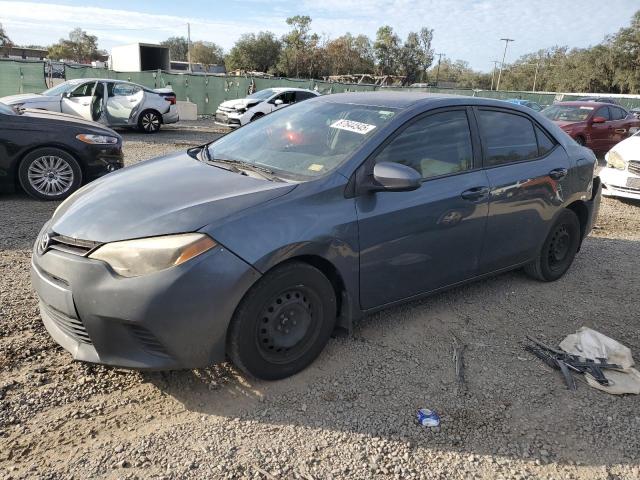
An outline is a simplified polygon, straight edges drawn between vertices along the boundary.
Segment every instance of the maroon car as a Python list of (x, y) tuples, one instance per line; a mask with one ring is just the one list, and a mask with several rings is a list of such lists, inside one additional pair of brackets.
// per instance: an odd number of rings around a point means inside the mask
[(552, 105), (541, 112), (545, 116), (557, 124), (578, 143), (591, 148), (594, 152), (602, 154), (610, 150), (613, 146), (640, 129), (640, 120), (618, 105), (586, 101), (576, 101), (572, 102), (560, 102)]

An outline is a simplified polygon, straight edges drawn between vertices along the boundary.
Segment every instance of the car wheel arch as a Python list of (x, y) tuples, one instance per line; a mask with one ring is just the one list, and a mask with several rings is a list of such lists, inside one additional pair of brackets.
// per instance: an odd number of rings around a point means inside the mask
[(589, 212), (585, 202), (581, 200), (577, 200), (566, 206), (565, 208), (573, 211), (576, 215), (580, 224), (581, 244), (584, 239), (587, 226), (589, 219)]
[(80, 159), (81, 158), (79, 154), (65, 145), (61, 145), (54, 143), (48, 143), (30, 147), (26, 150), (22, 151), (17, 157), (18, 159), (14, 165), (14, 170), (13, 174), (14, 178), (14, 183), (16, 186), (20, 186), (19, 179), (19, 174), (20, 166), (27, 156), (36, 150), (50, 148), (61, 150), (74, 158), (79, 166), (82, 174), (81, 185), (84, 185), (86, 177), (86, 167)]

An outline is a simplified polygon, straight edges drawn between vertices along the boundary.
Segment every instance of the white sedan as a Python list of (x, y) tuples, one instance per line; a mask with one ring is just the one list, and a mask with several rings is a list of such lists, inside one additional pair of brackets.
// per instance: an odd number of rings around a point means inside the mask
[(106, 79), (78, 79), (67, 81), (39, 94), (28, 94), (14, 95), (0, 98), (0, 102), (15, 108), (47, 110), (64, 113), (99, 122), (110, 127), (136, 127), (146, 133), (156, 133), (163, 124), (176, 123), (179, 119), (175, 93), (169, 88), (152, 90), (143, 86), (125, 81)]
[(633, 199), (640, 200), (640, 130), (633, 135), (614, 146), (605, 156), (606, 163), (606, 167), (601, 170), (600, 175), (603, 186), (602, 195), (628, 198)]
[(273, 111), (304, 100), (321, 95), (319, 93), (312, 90), (296, 88), (268, 88), (257, 92), (242, 99), (231, 100), (221, 103), (216, 112), (215, 119), (215, 124), (234, 128), (239, 127), (259, 118)]

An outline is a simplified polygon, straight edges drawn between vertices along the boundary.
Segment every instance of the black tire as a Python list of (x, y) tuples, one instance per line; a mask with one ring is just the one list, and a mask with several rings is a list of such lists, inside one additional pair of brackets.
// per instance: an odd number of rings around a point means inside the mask
[(144, 133), (151, 134), (156, 133), (160, 130), (162, 123), (162, 116), (157, 112), (153, 110), (145, 110), (139, 115), (138, 120), (138, 129)]
[(336, 317), (336, 300), (334, 290), (328, 279), (316, 267), (300, 262), (290, 262), (276, 268), (269, 272), (249, 290), (235, 312), (227, 334), (227, 353), (232, 362), (243, 371), (257, 378), (268, 380), (277, 380), (293, 375), (310, 365), (324, 348), (334, 328)]
[(549, 233), (536, 260), (524, 267), (525, 272), (532, 277), (538, 280), (548, 282), (554, 281), (562, 277), (570, 267), (573, 262), (581, 240), (581, 230), (579, 221), (576, 215), (573, 211), (565, 209), (560, 215), (554, 224)]
[(585, 139), (581, 136), (577, 136), (575, 139), (576, 143), (577, 143), (582, 146), (585, 146), (586, 144)]
[[(82, 170), (77, 160), (70, 154), (65, 151), (55, 148), (39, 148), (27, 154), (22, 160), (19, 166), (18, 175), (21, 186), (32, 197), (41, 200), (54, 201), (64, 199), (80, 187), (82, 183)], [(46, 191), (50, 188), (50, 193)]]
[(260, 112), (258, 112), (254, 114), (250, 120), (250, 122), (252, 122), (256, 120), (265, 116), (265, 114)]

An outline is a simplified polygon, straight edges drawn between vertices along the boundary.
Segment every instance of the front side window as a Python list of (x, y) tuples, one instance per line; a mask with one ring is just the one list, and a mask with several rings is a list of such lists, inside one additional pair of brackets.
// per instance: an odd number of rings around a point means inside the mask
[(273, 99), (273, 103), (274, 103), (278, 100), (282, 100), (283, 104), (287, 105), (288, 104), (294, 103), (295, 95), (296, 92), (286, 92), (279, 95)]
[(609, 108), (607, 107), (601, 107), (595, 112), (594, 117), (601, 117), (605, 119), (605, 121), (610, 121), (611, 117), (609, 113)]
[(92, 96), (95, 83), (91, 82), (87, 83), (81, 85), (77, 87), (70, 93), (70, 97), (85, 97)]
[(486, 110), (478, 110), (477, 116), (484, 148), (484, 163), (485, 167), (505, 164), (534, 158), (538, 157), (538, 147), (532, 122), (523, 116), (498, 111)]
[(444, 175), (452, 174), (471, 169), (473, 165), (473, 154), (470, 130), (466, 113), (463, 109), (430, 115), (416, 121), (406, 128), (385, 147), (376, 157), (376, 162), (392, 162), (404, 164), (416, 170), (424, 179)]
[(209, 149), (209, 157), (213, 160), (218, 159), (242, 161), (269, 168), (284, 179), (304, 181), (319, 177), (336, 168), (352, 155), (365, 141), (377, 132), (396, 115), (396, 109), (365, 105), (344, 104), (329, 102), (299, 102), (285, 109), (279, 109), (263, 118), (258, 122), (252, 122), (210, 144)]

